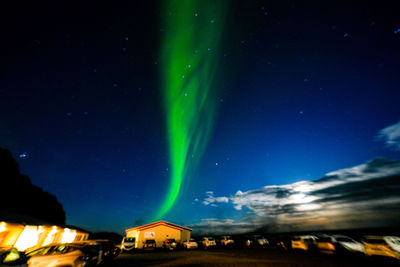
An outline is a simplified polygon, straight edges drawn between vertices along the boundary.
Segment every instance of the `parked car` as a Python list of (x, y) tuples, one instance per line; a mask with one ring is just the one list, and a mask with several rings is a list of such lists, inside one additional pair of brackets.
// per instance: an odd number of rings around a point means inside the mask
[(214, 238), (212, 237), (203, 237), (201, 242), (204, 249), (207, 249), (212, 247), (216, 247), (216, 242)]
[(145, 250), (155, 250), (156, 248), (156, 241), (153, 239), (147, 239), (144, 241), (143, 248)]
[(97, 264), (101, 264), (99, 263), (103, 262), (103, 258), (104, 250), (101, 243), (94, 240), (85, 240), (83, 241), (76, 241), (69, 244), (74, 244), (83, 246), (87, 246), (87, 248), (86, 249), (91, 251), (94, 254), (92, 255), (96, 255), (97, 259)]
[(28, 259), (28, 263), (29, 267), (38, 267), (61, 266), (69, 266), (78, 267), (99, 265), (101, 262), (101, 258), (99, 261), (98, 247), (88, 244), (82, 244), (66, 243), (68, 244), (51, 245), (39, 248), (30, 252), (26, 255)]
[(291, 241), (291, 246), (293, 250), (298, 250), (309, 251), (314, 250), (317, 246), (317, 237), (315, 236), (309, 235), (306, 235), (302, 236), (294, 236)]
[(163, 248), (170, 251), (175, 250), (176, 250), (177, 246), (177, 244), (175, 240), (176, 239), (166, 239), (168, 240), (164, 241)]
[(232, 237), (230, 236), (222, 236), (220, 240), (220, 242), (221, 246), (225, 246), (225, 247), (229, 246), (233, 246), (234, 245), (234, 241)]
[(383, 256), (395, 258), (400, 260), (400, 237), (394, 236), (365, 236), (362, 241), (364, 246), (366, 256)]
[(27, 260), (26, 256), (24, 252), (20, 252), (15, 248), (10, 248), (0, 247), (0, 267), (7, 267), (11, 266), (18, 267), (27, 267)]
[(134, 237), (124, 237), (121, 243), (121, 252), (126, 252), (131, 251), (135, 249), (135, 241), (136, 241)]
[(245, 243), (247, 247), (265, 247), (269, 245), (269, 241), (264, 237), (260, 235), (254, 235), (252, 236), (248, 236), (246, 239), (246, 243)]
[(120, 254), (121, 249), (115, 245), (113, 241), (104, 239), (105, 240), (100, 240), (95, 239), (97, 240), (90, 240), (88, 241), (93, 241), (101, 244), (102, 250), (102, 255), (103, 261), (104, 261), (108, 262), (112, 260)]
[(291, 245), (291, 237), (289, 236), (280, 236), (276, 238), (275, 243), (275, 244), (278, 249), (285, 250), (290, 250), (292, 248)]
[(361, 243), (356, 241), (349, 237), (342, 235), (334, 235), (330, 236), (323, 236), (318, 238), (317, 243), (318, 250), (323, 253), (333, 254), (348, 253), (364, 253), (364, 247)]
[(198, 248), (198, 244), (196, 240), (192, 238), (191, 239), (184, 242), (183, 243), (183, 247), (186, 249), (196, 249)]

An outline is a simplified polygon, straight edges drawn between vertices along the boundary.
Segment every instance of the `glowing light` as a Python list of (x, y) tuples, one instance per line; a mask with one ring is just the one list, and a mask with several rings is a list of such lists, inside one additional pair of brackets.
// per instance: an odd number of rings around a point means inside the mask
[(25, 229), (23, 230), (14, 246), (20, 251), (22, 251), (26, 250), (26, 249), (34, 246), (37, 245), (40, 232), (40, 228), (39, 230), (37, 226), (25, 226)]
[[(156, 217), (160, 218), (168, 212), (175, 202), (180, 192), (184, 178), (196, 167), (200, 160), (208, 142), (214, 121), (217, 99), (216, 94), (215, 79), (218, 60), (217, 55), (219, 41), (222, 31), (224, 14), (226, 10), (224, 1), (199, 0), (187, 1), (167, 0), (165, 21), (166, 27), (161, 53), (162, 65), (162, 87), (165, 107), (171, 169), (171, 179), (165, 200)], [(220, 23), (210, 23), (209, 18), (215, 18)], [(201, 11), (202, 16), (198, 16), (197, 12), (193, 14), (193, 10)]]
[(6, 226), (5, 222), (1, 222), (0, 225), (0, 232), (2, 232), (6, 231)]
[(61, 240), (61, 243), (69, 243), (74, 241), (76, 235), (76, 231), (75, 230), (71, 230), (67, 228), (65, 228), (64, 231), (63, 236)]
[(42, 245), (45, 246), (53, 242), (54, 240), (54, 236), (58, 231), (57, 232), (57, 227), (55, 226), (53, 226), (52, 230), (49, 232), (45, 240)]

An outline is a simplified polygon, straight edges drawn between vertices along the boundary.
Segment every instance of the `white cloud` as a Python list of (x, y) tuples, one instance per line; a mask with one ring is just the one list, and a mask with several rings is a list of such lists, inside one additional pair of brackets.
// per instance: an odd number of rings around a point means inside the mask
[(400, 150), (400, 121), (383, 129), (379, 131), (378, 139), (379, 138), (384, 140), (387, 146), (392, 148), (395, 150)]
[[(212, 194), (206, 194), (203, 204), (213, 206), (220, 202), (231, 203), (234, 209), (239, 211), (245, 208), (251, 211), (251, 215), (245, 219), (252, 222), (253, 228), (261, 227), (268, 224), (270, 229), (274, 228), (277, 231), (304, 230), (314, 228), (322, 229), (326, 227), (335, 228), (373, 226), (380, 224), (400, 222), (400, 174), (400, 160), (391, 160), (378, 158), (363, 164), (327, 173), (323, 178), (312, 181), (304, 181), (283, 185), (269, 185), (262, 188), (246, 191), (239, 190), (229, 197), (216, 197)], [(357, 217), (353, 214), (357, 210)]]
[(202, 202), (203, 205), (209, 205), (213, 207), (217, 207), (219, 206), (215, 203), (227, 203), (229, 202), (229, 198), (227, 197), (215, 197), (213, 191), (208, 191), (204, 194), (206, 194), (206, 197)]

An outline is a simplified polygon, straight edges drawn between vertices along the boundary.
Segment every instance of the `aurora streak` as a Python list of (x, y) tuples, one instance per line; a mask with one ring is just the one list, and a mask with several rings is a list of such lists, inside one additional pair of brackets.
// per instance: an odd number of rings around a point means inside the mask
[(225, 11), (225, 1), (209, 1), (201, 0), (185, 1), (169, 0), (165, 9), (164, 22), (166, 26), (161, 47), (161, 62), (162, 86), (166, 119), (168, 141), (171, 170), (171, 179), (166, 197), (156, 217), (161, 218), (169, 211), (177, 199), (182, 188), (183, 181), (198, 164), (204, 152), (208, 142), (214, 121), (217, 100), (216, 75), (218, 60), (218, 46), (221, 36)]

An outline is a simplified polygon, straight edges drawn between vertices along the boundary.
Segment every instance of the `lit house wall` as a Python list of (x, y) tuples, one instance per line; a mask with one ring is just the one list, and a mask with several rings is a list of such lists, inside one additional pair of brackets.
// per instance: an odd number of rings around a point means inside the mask
[(14, 247), (21, 251), (29, 251), (39, 247), (54, 243), (64, 243), (85, 240), (88, 238), (88, 233), (74, 229), (64, 228), (57, 226), (33, 225), (27, 225), (12, 223), (0, 222), (0, 247)]
[(154, 239), (158, 248), (162, 247), (166, 239), (175, 239), (177, 243), (181, 243), (185, 241), (190, 239), (191, 229), (163, 221), (157, 222), (141, 226), (129, 229), (126, 230), (126, 237), (135, 237), (135, 248), (142, 249), (144, 244), (145, 240), (150, 239)]

